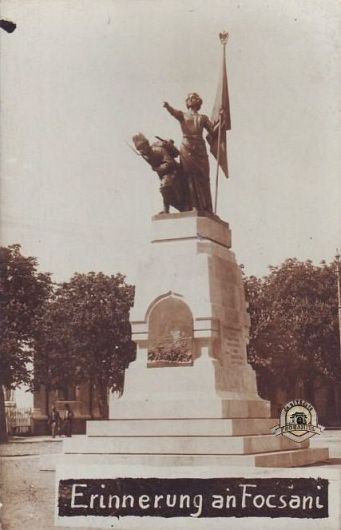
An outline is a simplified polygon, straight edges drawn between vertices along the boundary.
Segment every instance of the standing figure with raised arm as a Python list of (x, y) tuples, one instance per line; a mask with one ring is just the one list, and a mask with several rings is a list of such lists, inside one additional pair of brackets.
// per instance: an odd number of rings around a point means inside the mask
[(183, 139), (180, 148), (180, 159), (183, 172), (188, 182), (189, 192), (191, 207), (201, 211), (212, 212), (212, 204), (209, 174), (209, 164), (205, 141), (203, 137), (203, 129), (207, 130), (209, 134), (213, 134), (213, 126), (208, 117), (198, 112), (202, 104), (202, 100), (198, 94), (194, 93), (190, 93), (186, 99), (187, 112), (174, 109), (165, 101), (163, 106), (167, 109), (169, 113), (177, 119), (180, 123), (183, 135)]

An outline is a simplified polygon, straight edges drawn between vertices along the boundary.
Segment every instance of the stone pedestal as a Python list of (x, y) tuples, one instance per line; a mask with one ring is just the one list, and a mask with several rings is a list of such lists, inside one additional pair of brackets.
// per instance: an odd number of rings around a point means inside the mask
[[(59, 506), (56, 511), (56, 524), (64, 526), (116, 527), (121, 530), (173, 530), (209, 528), (225, 530), (228, 517), (233, 517), (232, 528), (247, 528), (242, 510), (237, 516), (227, 512), (221, 517), (214, 514), (210, 520), (189, 514), (186, 518), (177, 513), (165, 518), (159, 514), (157, 505), (144, 517), (137, 511), (157, 499), (166, 498), (160, 492), (163, 487), (168, 495), (173, 490), (172, 479), (189, 481), (193, 488), (184, 498), (189, 502), (204, 478), (215, 480), (224, 477), (224, 495), (236, 479), (240, 487), (256, 488), (250, 482), (256, 477), (262, 478), (259, 487), (268, 488), (269, 498), (274, 499), (281, 478), (315, 477), (314, 487), (319, 488), (319, 477), (326, 477), (323, 487), (327, 488), (328, 478), (340, 488), (340, 477), (321, 473), (320, 469), (305, 472), (301, 470), (254, 469), (307, 466), (328, 459), (328, 450), (323, 448), (309, 448), (309, 440), (299, 444), (284, 437), (271, 435), (271, 429), (279, 420), (270, 418), (270, 404), (258, 396), (254, 369), (247, 363), (246, 349), (249, 325), (241, 273), (231, 249), (231, 235), (228, 224), (215, 217), (189, 212), (181, 214), (163, 215), (153, 217), (153, 238), (148, 255), (144, 257), (136, 287), (136, 300), (131, 316), (133, 339), (137, 345), (137, 358), (127, 369), (123, 396), (118, 400), (112, 397), (109, 404), (110, 420), (87, 422), (87, 436), (63, 440), (63, 456), (57, 468), (57, 486), (59, 493)], [(101, 496), (110, 483), (115, 491), (121, 492), (125, 483), (130, 501), (135, 504), (131, 513), (120, 512), (120, 517), (110, 510)], [(258, 518), (264, 528), (273, 528), (273, 516), (279, 528), (305, 528), (306, 521), (285, 517), (279, 507), (276, 514)], [(340, 509), (338, 502), (328, 490), (330, 513), (321, 514), (318, 528), (337, 528)], [(210, 494), (204, 487), (197, 499), (203, 499)], [(140, 492), (135, 499), (131, 487)], [(274, 478), (269, 487), (265, 477)], [(291, 486), (301, 488), (299, 480)]]
[[(136, 301), (131, 316), (133, 339), (137, 345), (137, 358), (127, 371), (123, 398), (110, 402), (110, 418), (145, 417), (181, 418), (216, 417), (269, 417), (269, 404), (258, 397), (254, 370), (247, 362), (246, 346), (248, 338), (249, 318), (246, 309), (241, 273), (231, 249), (231, 233), (228, 225), (215, 216), (202, 216), (193, 211), (185, 213), (155, 216), (152, 221), (153, 237), (150, 252), (141, 267), (136, 288)], [(161, 355), (184, 345), (189, 357), (183, 364), (164, 360), (151, 362), (147, 357), (157, 349)]]

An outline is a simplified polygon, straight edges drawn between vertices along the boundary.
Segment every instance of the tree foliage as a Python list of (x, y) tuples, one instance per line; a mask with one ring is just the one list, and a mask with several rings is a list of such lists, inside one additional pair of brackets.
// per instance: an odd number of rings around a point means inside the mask
[(261, 393), (269, 399), (274, 388), (293, 389), (299, 382), (306, 388), (311, 388), (313, 381), (328, 382), (341, 380), (341, 373), (337, 311), (337, 288), (335, 270), (335, 262), (329, 265), (323, 262), (320, 266), (316, 266), (310, 261), (301, 262), (296, 259), (289, 259), (277, 267), (270, 267), (269, 275), (261, 279), (253, 277), (245, 278), (245, 286), (251, 320), (251, 331), (248, 353), (250, 362), (257, 371)]
[(124, 371), (135, 354), (135, 345), (131, 340), (131, 332), (129, 320), (129, 311), (133, 304), (134, 294), (134, 287), (126, 284), (124, 276), (120, 274), (108, 276), (102, 273), (91, 272), (87, 274), (76, 273), (69, 282), (63, 283), (57, 288), (51, 301), (46, 305), (44, 317), (36, 345), (35, 370), (35, 385), (44, 384), (49, 389), (63, 388), (67, 385), (76, 385), (87, 381), (91, 386), (95, 385), (100, 394), (100, 404), (103, 414), (105, 414), (107, 389), (122, 390)]
[(3, 387), (14, 388), (19, 385), (30, 382), (31, 375), (30, 363), (32, 359), (35, 331), (39, 325), (44, 304), (51, 292), (52, 286), (50, 275), (38, 272), (36, 259), (32, 257), (26, 257), (21, 254), (20, 245), (14, 245), (0, 248), (0, 308), (1, 312), (0, 325), (0, 440), (4, 441), (6, 437), (4, 400)]

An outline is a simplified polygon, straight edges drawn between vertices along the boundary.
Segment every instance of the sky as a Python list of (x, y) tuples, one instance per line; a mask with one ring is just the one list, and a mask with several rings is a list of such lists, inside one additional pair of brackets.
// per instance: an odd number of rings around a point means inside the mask
[[(203, 97), (202, 113), (211, 114), (220, 73), (222, 51), (218, 36), (220, 30), (228, 31), (227, 61), (232, 127), (228, 134), (229, 180), (221, 173), (219, 185), (218, 215), (230, 224), (234, 251), (238, 262), (245, 265), (246, 274), (265, 275), (269, 265), (277, 265), (290, 257), (330, 261), (341, 246), (340, 123), (341, 94), (340, 85), (341, 3), (333, 0), (210, 0), (19, 0), (1, 0), (1, 17), (17, 22), (17, 30), (12, 34), (1, 32), (0, 130), (1, 152), (1, 241), (3, 245), (20, 243), (24, 254), (38, 257), (40, 270), (52, 272), (56, 281), (68, 280), (74, 272), (102, 271), (108, 274), (124, 273), (131, 284), (135, 282), (141, 257), (148, 252), (151, 229), (151, 216), (161, 210), (158, 177), (127, 145), (139, 130), (152, 140), (155, 135), (182, 141), (178, 124), (162, 107), (163, 100), (183, 110), (186, 95), (194, 90)], [(214, 194), (215, 163), (211, 159), (211, 187)]]

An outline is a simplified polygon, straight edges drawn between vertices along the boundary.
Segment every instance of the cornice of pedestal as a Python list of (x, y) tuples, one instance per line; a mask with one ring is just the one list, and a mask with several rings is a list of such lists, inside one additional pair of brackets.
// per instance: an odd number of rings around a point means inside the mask
[(226, 248), (231, 248), (231, 231), (228, 224), (217, 216), (206, 212), (194, 211), (170, 214), (159, 214), (152, 217), (152, 243), (157, 244), (165, 242), (185, 240), (203, 240), (212, 241)]

